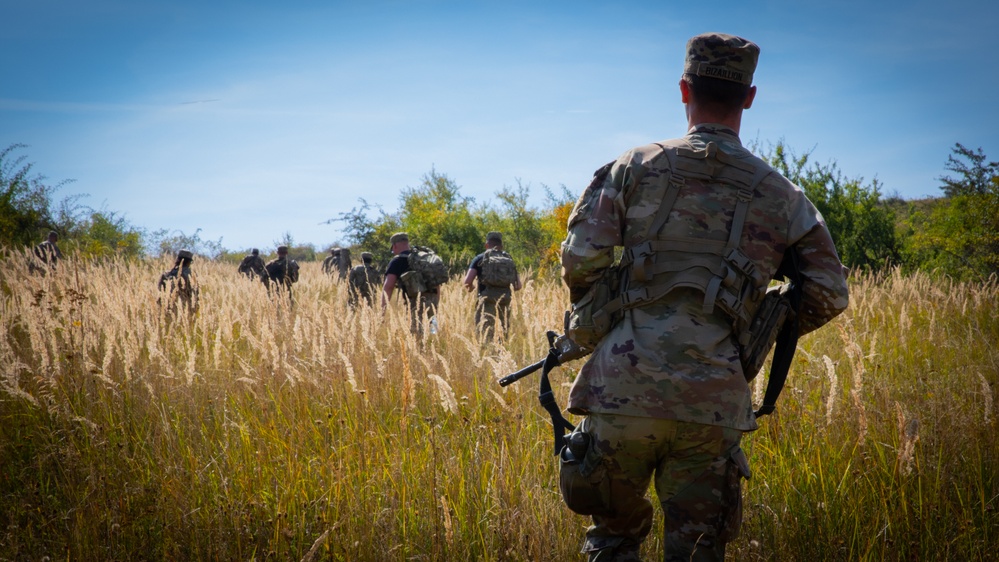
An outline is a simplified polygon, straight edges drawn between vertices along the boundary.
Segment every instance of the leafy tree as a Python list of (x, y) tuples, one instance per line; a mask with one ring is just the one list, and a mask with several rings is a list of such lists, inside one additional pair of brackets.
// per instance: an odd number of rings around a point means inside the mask
[(274, 242), (275, 250), (271, 256), (276, 258), (276, 250), (277, 246), (283, 245), (288, 247), (288, 255), (290, 258), (300, 262), (307, 261), (316, 261), (317, 257), (316, 247), (312, 244), (302, 244), (296, 245), (294, 240), (290, 232), (285, 232), (282, 239)]
[[(947, 161), (945, 168), (960, 175), (957, 179), (946, 175), (938, 179), (943, 183), (941, 188), (947, 197), (962, 195), (983, 195), (995, 190), (995, 180), (999, 175), (999, 162), (988, 162), (985, 155), (980, 147), (975, 151), (968, 149), (960, 143), (956, 143)], [(961, 160), (961, 158), (969, 160), (967, 164)]]
[(343, 231), (347, 242), (350, 246), (352, 253), (358, 255), (364, 251), (372, 252), (375, 264), (387, 264), (392, 258), (389, 241), (392, 234), (402, 230), (402, 225), (397, 216), (387, 214), (378, 206), (379, 219), (369, 219), (369, 213), (374, 207), (363, 199), (359, 199), (360, 207), (354, 207), (348, 212), (342, 213), (336, 218), (330, 219), (324, 224), (331, 224), (335, 222), (345, 222)]
[(810, 162), (810, 151), (798, 157), (781, 142), (768, 150), (762, 151), (762, 158), (770, 163), (776, 170), (801, 187), (825, 219), (844, 264), (851, 268), (878, 270), (899, 264), (901, 257), (901, 243), (895, 230), (894, 212), (881, 200), (880, 184), (876, 180), (867, 186), (862, 185), (862, 179), (845, 179), (835, 162), (824, 165)]
[[(933, 201), (919, 209), (912, 210), (905, 222), (909, 234), (905, 246), (907, 261), (914, 268), (935, 271), (960, 278), (974, 278), (983, 279), (999, 272), (999, 163), (987, 161), (982, 150), (972, 151), (957, 142), (948, 159), (947, 169), (960, 173), (961, 178), (944, 177), (941, 188), (947, 196)], [(964, 163), (954, 156), (968, 158), (970, 165)]]
[(200, 236), (201, 228), (189, 235), (180, 230), (159, 229), (151, 234), (147, 241), (147, 246), (154, 253), (160, 256), (175, 255), (180, 249), (187, 249), (198, 255), (206, 256), (211, 259), (215, 259), (223, 254), (224, 250), (221, 236), (217, 241), (203, 240)]
[(474, 199), (461, 196), (459, 186), (447, 176), (432, 170), (423, 177), (419, 187), (405, 189), (401, 196), (400, 227), (408, 233), (412, 244), (428, 246), (436, 251), (446, 261), (451, 262), (453, 272), (463, 269), (471, 260), (483, 243), (482, 223), (473, 216)]
[(68, 181), (61, 182), (53, 186), (46, 185), (44, 176), (32, 172), (33, 164), (26, 162), (26, 155), (14, 156), (14, 152), (27, 146), (23, 144), (11, 144), (0, 151), (0, 246), (16, 247), (36, 244), (43, 239), (45, 231), (58, 229), (51, 211), (51, 198), (53, 193)]
[(21, 144), (13, 144), (0, 151), (0, 245), (19, 246), (36, 244), (44, 237), (45, 231), (54, 230), (60, 235), (60, 246), (64, 253), (77, 255), (84, 258), (99, 258), (111, 256), (138, 257), (142, 255), (142, 230), (132, 227), (122, 215), (104, 208), (96, 210), (80, 203), (85, 195), (73, 195), (65, 198), (53, 209), (52, 195), (69, 180), (51, 186), (47, 185), (44, 176), (32, 172), (33, 165), (25, 162), (26, 156), (13, 157), (13, 152), (26, 146)]

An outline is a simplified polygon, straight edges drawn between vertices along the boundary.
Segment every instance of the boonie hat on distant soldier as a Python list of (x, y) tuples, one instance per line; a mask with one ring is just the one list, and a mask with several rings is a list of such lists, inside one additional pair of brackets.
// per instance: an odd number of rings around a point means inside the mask
[(288, 246), (284, 245), (281, 245), (277, 247), (277, 252), (278, 254), (287, 253), (288, 251)]
[(180, 251), (179, 249), (177, 256), (178, 258), (189, 259), (193, 259), (193, 253), (189, 250), (185, 249), (181, 249)]
[(253, 256), (259, 255), (259, 249), (255, 248), (252, 248), (251, 253)]
[(493, 242), (497, 243), (502, 244), (502, 236), (500, 232), (493, 231), (488, 233), (486, 238), (488, 242)]
[(391, 236), (390, 240), (390, 244), (394, 245), (399, 242), (405, 241), (408, 242), (409, 240), (408, 234), (404, 232), (397, 232)]
[(688, 74), (737, 82), (746, 85), (751, 85), (761, 49), (752, 42), (737, 36), (719, 33), (706, 33), (692, 37), (687, 44), (687, 52), (683, 74)]
[(369, 252), (362, 252), (361, 254), (361, 258), (363, 262), (367, 263), (371, 262), (373, 258), (373, 254)]

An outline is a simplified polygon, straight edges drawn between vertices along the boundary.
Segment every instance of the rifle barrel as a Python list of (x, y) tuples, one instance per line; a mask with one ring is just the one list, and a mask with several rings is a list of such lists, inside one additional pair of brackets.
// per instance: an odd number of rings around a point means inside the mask
[(536, 363), (528, 366), (499, 380), (499, 385), (503, 387), (507, 386), (526, 376), (527, 376), (543, 367), (546, 359), (542, 359)]

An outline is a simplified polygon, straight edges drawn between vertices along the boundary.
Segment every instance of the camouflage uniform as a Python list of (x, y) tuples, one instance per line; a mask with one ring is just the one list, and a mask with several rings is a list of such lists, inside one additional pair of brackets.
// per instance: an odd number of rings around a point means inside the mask
[[(736, 535), (741, 518), (740, 477), (749, 478), (749, 466), (739, 445), (741, 433), (757, 429), (749, 387), (743, 375), (733, 318), (717, 306), (708, 306), (705, 290), (684, 284), (629, 310), (595, 348), (571, 387), (568, 410), (587, 417), (577, 430), (588, 433), (611, 481), (612, 507), (606, 514), (593, 516), (584, 547), (591, 560), (637, 560), (638, 548), (651, 528), (653, 509), (644, 496), (653, 474), (665, 517), (665, 560), (722, 560), (725, 543)], [(739, 198), (749, 205), (737, 247), (753, 265), (756, 283), (748, 300), (758, 302), (788, 249), (795, 245), (805, 280), (800, 326), (802, 335), (817, 328), (844, 310), (849, 300), (844, 270), (822, 217), (800, 189), (743, 148), (735, 130), (705, 122), (692, 127), (685, 137), (635, 148), (598, 171), (572, 211), (562, 252), (563, 278), (575, 303), (614, 262), (614, 246), (634, 249), (651, 239), (658, 247), (659, 269), (627, 268), (622, 278), (628, 291), (643, 291), (677, 280), (678, 272), (705, 257), (683, 250), (692, 238), (721, 246), (731, 234)], [(680, 152), (706, 154), (714, 174), (702, 178), (677, 173), (672, 164)], [(753, 173), (753, 189), (735, 189), (726, 178), (737, 175), (736, 167)], [(688, 43), (688, 66), (701, 55)], [(668, 217), (659, 211), (674, 197)], [(671, 196), (671, 181), (680, 186)]]
[(330, 250), (330, 255), (325, 258), (322, 264), (322, 271), (327, 274), (331, 275), (338, 270), (338, 265), (340, 248), (334, 248)]
[(297, 262), (287, 256), (287, 248), (282, 255), (282, 246), (278, 253), (278, 258), (272, 260), (265, 265), (265, 274), (261, 277), (270, 292), (271, 282), (275, 283), (275, 287), (279, 290), (283, 289), (287, 291), (290, 300), (292, 297), (292, 285), (298, 281), (299, 275), (299, 266)]
[(187, 312), (192, 314), (198, 311), (199, 303), (199, 290), (196, 278), (192, 273), (191, 266), (193, 255), (189, 250), (180, 250), (173, 268), (162, 274), (158, 283), (159, 291), (169, 291), (168, 302), (168, 310), (172, 312), (176, 311), (178, 301)]
[(57, 263), (62, 257), (61, 252), (57, 245), (58, 235), (53, 231), (49, 233), (46, 240), (37, 245), (33, 250), (34, 255), (37, 261), (29, 263), (29, 269), (33, 272), (37, 272), (44, 275), (47, 269), (55, 269)]
[(348, 301), (351, 306), (355, 306), (361, 297), (369, 306), (373, 305), (373, 291), (378, 290), (382, 284), (381, 276), (377, 269), (371, 265), (372, 255), (365, 251), (362, 255), (362, 264), (352, 268), (348, 277), (348, 284), (349, 290)]
[(265, 269), (265, 265), (263, 259), (259, 257), (259, 250), (253, 249), (250, 255), (245, 256), (238, 268), (238, 272), (252, 279), (262, 276)]
[[(512, 287), (520, 288), (519, 281), (501, 286), (484, 282), (483, 275), (483, 268), (487, 261), (494, 256), (502, 256), (509, 259), (511, 255), (498, 248), (491, 248), (478, 255), (472, 260), (469, 269), (476, 271), (476, 278), (478, 282), (475, 321), (476, 325), (486, 338), (490, 338), (494, 335), (496, 319), (499, 319), (502, 330), (506, 332), (509, 322), (511, 304), (512, 300)], [(501, 245), (502, 241), (498, 233), (489, 233), (494, 237), (493, 241)]]

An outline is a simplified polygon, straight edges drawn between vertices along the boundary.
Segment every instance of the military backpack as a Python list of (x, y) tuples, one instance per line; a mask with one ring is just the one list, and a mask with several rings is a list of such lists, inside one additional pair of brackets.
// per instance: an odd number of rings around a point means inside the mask
[(420, 293), (433, 290), (449, 280), (448, 270), (442, 259), (431, 249), (421, 246), (413, 246), (408, 257), (408, 263), (410, 270), (401, 276), (401, 280), (408, 295), (412, 297)]
[(517, 273), (515, 264), (511, 256), (507, 253), (500, 250), (490, 249), (485, 252), (480, 263), (481, 271), (480, 281), (483, 285), (489, 287), (495, 287), (507, 289), (517, 281)]

